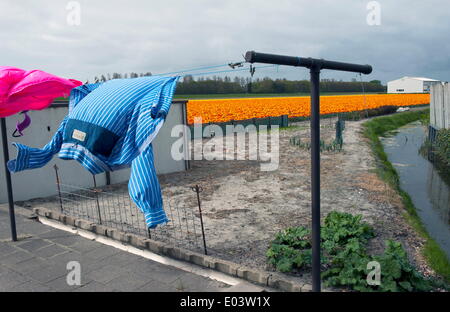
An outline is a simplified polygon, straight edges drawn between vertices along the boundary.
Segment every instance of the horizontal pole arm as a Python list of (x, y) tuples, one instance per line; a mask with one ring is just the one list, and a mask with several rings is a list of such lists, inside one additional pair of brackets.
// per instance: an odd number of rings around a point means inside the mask
[(260, 53), (253, 51), (248, 51), (245, 56), (245, 61), (252, 63), (263, 63), (280, 65), (295, 66), (302, 67), (311, 68), (315, 67), (319, 69), (326, 69), (369, 74), (372, 72), (372, 66), (368, 65), (364, 65), (331, 61), (320, 59), (298, 57), (272, 54)]
[(298, 57), (279, 55), (272, 54), (260, 53), (253, 51), (247, 51), (245, 57), (246, 62), (255, 63), (262, 63), (282, 65), (293, 66), (301, 66), (301, 62), (299, 57)]

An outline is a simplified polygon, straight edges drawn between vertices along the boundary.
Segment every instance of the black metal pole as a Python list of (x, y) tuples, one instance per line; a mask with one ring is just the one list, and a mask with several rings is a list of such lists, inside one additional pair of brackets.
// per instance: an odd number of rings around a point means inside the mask
[(9, 156), (8, 143), (6, 131), (6, 123), (5, 118), (1, 118), (1, 123), (2, 141), (4, 160), (5, 176), (7, 188), (8, 201), (9, 207), (9, 211), (11, 230), (12, 241), (17, 241), (16, 223), (15, 220), (14, 204), (12, 186), (11, 177), (10, 173), (7, 167), (7, 163), (9, 160)]
[(320, 189), (320, 96), (319, 92), (320, 78), (320, 65), (311, 67), (310, 71), (311, 93), (311, 118), (310, 122), (311, 134), (311, 190), (312, 234), (312, 290), (315, 292), (320, 292), (321, 288), (320, 269)]
[(111, 176), (109, 171), (106, 171), (105, 173), (106, 181), (106, 185), (111, 185)]
[(372, 73), (372, 67), (369, 65), (364, 65), (332, 61), (322, 59), (318, 59), (307, 57), (299, 57), (279, 55), (269, 54), (252, 51), (247, 51), (245, 57), (245, 61), (252, 63), (261, 63), (282, 65), (293, 66), (297, 66), (301, 67), (312, 68), (316, 64), (320, 64), (321, 69), (327, 69), (368, 74)]
[(248, 51), (245, 55), (245, 61), (252, 63), (261, 63), (281, 65), (305, 67), (310, 69), (311, 85), (311, 177), (312, 240), (312, 290), (319, 293), (321, 289), (320, 270), (320, 174), (320, 93), (319, 89), (320, 85), (320, 73), (321, 69), (328, 69), (369, 74), (373, 71), (371, 65), (364, 65), (332, 61), (321, 59), (299, 57), (261, 53), (253, 51)]

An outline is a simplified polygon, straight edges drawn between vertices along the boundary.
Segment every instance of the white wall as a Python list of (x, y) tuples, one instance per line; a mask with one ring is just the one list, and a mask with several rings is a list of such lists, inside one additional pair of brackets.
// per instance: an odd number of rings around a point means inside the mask
[[(415, 79), (407, 78), (402, 78), (397, 80), (391, 81), (387, 83), (387, 92), (390, 93), (423, 93), (423, 82), (424, 81)], [(403, 91), (396, 91), (400, 89), (400, 90), (403, 89)]]
[[(176, 161), (172, 159), (171, 154), (172, 143), (179, 139), (179, 137), (172, 138), (171, 135), (172, 128), (176, 125), (186, 124), (186, 105), (182, 102), (175, 102), (171, 107), (170, 111), (163, 126), (156, 137), (153, 142), (153, 149), (155, 161), (155, 165), (157, 174), (163, 174), (182, 171), (186, 170), (188, 165), (185, 160)], [(186, 133), (183, 138), (187, 138)]]
[[(56, 154), (52, 161), (42, 168), (34, 169), (11, 174), (12, 178), (14, 200), (25, 200), (33, 198), (49, 196), (57, 194), (54, 165), (58, 165), (61, 183), (89, 187), (93, 186), (93, 179), (91, 174), (76, 161), (59, 159)], [(17, 150), (10, 143), (17, 142), (33, 147), (41, 147), (48, 143), (68, 111), (68, 107), (51, 107), (41, 111), (31, 111), (32, 125), (26, 129), (23, 137), (15, 138), (11, 136), (15, 128), (16, 121), (22, 119), (22, 115), (16, 115), (6, 118), (8, 144), (10, 159), (15, 159)], [(155, 166), (158, 174), (182, 171), (187, 170), (185, 161), (174, 161), (170, 155), (170, 145), (177, 139), (170, 136), (173, 124), (185, 124), (185, 102), (177, 102), (172, 105), (166, 121), (154, 141)], [(7, 196), (4, 167), (3, 152), (0, 152), (0, 203), (7, 203)], [(129, 168), (111, 172), (111, 184), (124, 182), (129, 179)], [(105, 174), (100, 174), (96, 176), (97, 185), (106, 185), (106, 180)]]
[(434, 128), (439, 129), (450, 129), (450, 83), (446, 82), (436, 83), (431, 86), (430, 103), (430, 123)]

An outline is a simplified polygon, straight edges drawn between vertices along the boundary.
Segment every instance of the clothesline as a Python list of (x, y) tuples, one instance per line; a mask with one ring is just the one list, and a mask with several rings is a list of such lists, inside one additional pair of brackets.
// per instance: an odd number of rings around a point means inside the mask
[[(212, 74), (225, 73), (230, 72), (245, 71), (249, 71), (249, 67), (245, 67), (247, 68), (232, 69), (228, 70), (215, 71), (209, 72), (204, 72), (191, 74), (187, 74), (180, 76), (182, 77), (191, 76), (195, 76)], [(260, 69), (277, 67), (280, 65), (266, 65), (268, 66), (263, 66), (255, 67), (253, 68)]]
[[(241, 68), (245, 62), (231, 62), (225, 64), (204, 66), (176, 71), (163, 73), (153, 74), (151, 76), (170, 77), (179, 76), (183, 78), (187, 76), (197, 76), (215, 74), (232, 72), (243, 71), (249, 71), (251, 66), (248, 66)], [(208, 69), (218, 68), (223, 67), (229, 67), (234, 64), (236, 67), (236, 64), (243, 64), (239, 68), (235, 69), (236, 68), (213, 71), (204, 71), (206, 72), (194, 73), (197, 71)], [(259, 69), (272, 68), (276, 67), (278, 72), (279, 65), (268, 65), (264, 66), (253, 66), (254, 69)], [(183, 75), (178, 75), (183, 73)]]
[(176, 74), (181, 73), (196, 71), (201, 70), (213, 68), (217, 68), (222, 67), (229, 66), (228, 63), (226, 64), (214, 65), (208, 66), (204, 66), (188, 69), (177, 71), (169, 72), (165, 73), (153, 74), (156, 76), (164, 76)]

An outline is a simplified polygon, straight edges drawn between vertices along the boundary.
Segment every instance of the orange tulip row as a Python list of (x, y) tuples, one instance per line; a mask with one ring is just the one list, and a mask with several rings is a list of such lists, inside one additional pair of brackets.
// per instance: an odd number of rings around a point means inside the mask
[[(188, 123), (193, 125), (194, 121), (194, 117), (201, 117), (203, 123), (226, 122), (232, 120), (242, 120), (256, 118), (273, 117), (283, 115), (287, 115), (290, 117), (305, 117), (310, 115), (310, 97), (275, 97), (271, 98), (248, 98), (226, 99), (189, 100), (187, 105)], [(406, 106), (430, 104), (430, 94), (371, 94), (369, 95), (322, 96), (320, 107), (321, 114), (329, 114), (333, 113), (357, 111), (376, 108), (383, 106)]]

